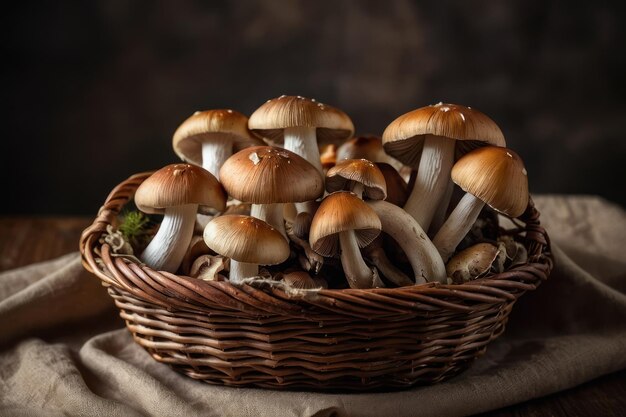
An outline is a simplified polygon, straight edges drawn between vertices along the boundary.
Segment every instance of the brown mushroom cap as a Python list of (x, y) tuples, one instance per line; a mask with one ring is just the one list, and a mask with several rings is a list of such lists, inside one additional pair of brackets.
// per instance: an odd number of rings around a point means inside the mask
[(338, 143), (352, 136), (354, 129), (353, 123), (347, 114), (337, 108), (318, 102), (313, 99), (306, 98), (299, 96), (282, 96), (269, 100), (258, 108), (250, 117), (248, 124), (249, 128), (257, 135), (267, 138), (277, 144), (283, 143), (284, 137), (284, 129), (291, 127), (316, 127), (318, 144)]
[(262, 265), (273, 265), (283, 262), (288, 258), (290, 251), (288, 243), (280, 233), (267, 223), (254, 217), (241, 215), (224, 215), (215, 218), (207, 224), (203, 236), (207, 246), (216, 252), (240, 262)]
[(140, 185), (135, 194), (135, 203), (141, 211), (153, 214), (162, 214), (167, 207), (171, 207), (189, 204), (198, 204), (200, 212), (212, 207), (219, 211), (224, 211), (226, 204), (226, 195), (221, 185), (213, 175), (201, 167), (188, 164), (172, 164), (164, 167), (155, 172)]
[(323, 178), (313, 165), (300, 156), (285, 149), (267, 146), (257, 146), (244, 149), (233, 155), (225, 162), (220, 170), (220, 176), (223, 185), (229, 195), (241, 201), (256, 204), (266, 204), (308, 201), (318, 199), (323, 193)]
[(217, 109), (194, 113), (178, 127), (173, 136), (173, 148), (178, 157), (185, 161), (198, 165), (202, 165), (202, 143), (213, 138), (219, 137), (223, 140), (229, 140), (233, 145), (233, 153), (249, 146), (263, 145), (262, 141), (254, 136), (248, 129), (248, 117), (236, 111), (228, 109)]
[(411, 111), (395, 119), (385, 130), (383, 134), (383, 145), (386, 152), (407, 165), (416, 166), (419, 162), (426, 134), (457, 140), (456, 146), (457, 158), (477, 147), (489, 144), (496, 146), (506, 146), (505, 140), (501, 130), (495, 122), (487, 116), (479, 111), (462, 105), (439, 103)]
[(340, 252), (338, 233), (346, 231), (354, 231), (359, 247), (365, 247), (379, 235), (382, 227), (381, 222), (376, 213), (366, 203), (351, 192), (339, 191), (327, 196), (320, 205), (313, 219), (310, 231), (310, 241), (312, 249), (323, 256), (332, 256)]
[(481, 276), (489, 272), (494, 262), (499, 254), (499, 248), (490, 243), (479, 243), (465, 249), (454, 256), (449, 260), (446, 266), (446, 274), (456, 283), (462, 283)]
[(475, 150), (462, 157), (454, 166), (451, 173), (452, 180), (464, 190), (478, 198), (497, 211), (512, 217), (517, 217), (525, 211), (529, 201), (527, 172), (521, 159), (514, 151), (503, 147), (486, 146)]
[(329, 193), (340, 190), (344, 190), (349, 181), (353, 181), (364, 185), (364, 195), (371, 199), (378, 200), (384, 200), (387, 196), (387, 190), (385, 178), (379, 168), (371, 161), (364, 159), (349, 159), (338, 161), (335, 166), (328, 170), (326, 177), (326, 188)]

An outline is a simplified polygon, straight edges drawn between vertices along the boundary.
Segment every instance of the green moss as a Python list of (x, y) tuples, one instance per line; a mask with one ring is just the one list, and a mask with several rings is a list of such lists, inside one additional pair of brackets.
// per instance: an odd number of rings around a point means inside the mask
[(122, 217), (121, 222), (118, 229), (131, 245), (135, 248), (140, 248), (145, 247), (152, 234), (154, 223), (150, 217), (139, 211), (130, 211), (123, 214)]

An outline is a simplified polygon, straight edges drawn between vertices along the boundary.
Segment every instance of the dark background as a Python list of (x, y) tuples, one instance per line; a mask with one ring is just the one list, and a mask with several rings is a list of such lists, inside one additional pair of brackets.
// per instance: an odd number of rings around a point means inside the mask
[(13, 2), (5, 4), (2, 16), (2, 106), (3, 136), (1, 154), (3, 196), (0, 214), (94, 214), (112, 187), (132, 173), (153, 169), (177, 160), (171, 149), (171, 135), (179, 124), (195, 110), (230, 107), (249, 114), (267, 99), (285, 94), (310, 96), (341, 108), (351, 116), (359, 133), (380, 133), (397, 116), (417, 107), (441, 101), (470, 105), (490, 115), (502, 128), (509, 146), (525, 159), (533, 193), (596, 193), (626, 206), (626, 83), (625, 14), (620, 2), (562, 2), (533, 0), (499, 1), (369, 1), (317, 2), (313, 1), (169, 2), (102, 0), (66, 2)]

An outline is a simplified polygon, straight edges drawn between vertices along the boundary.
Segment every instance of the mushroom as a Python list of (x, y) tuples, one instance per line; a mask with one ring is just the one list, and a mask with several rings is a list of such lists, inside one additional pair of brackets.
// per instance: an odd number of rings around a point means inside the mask
[(491, 271), (494, 264), (502, 252), (499, 248), (492, 244), (488, 243), (478, 243), (463, 250), (452, 257), (446, 266), (446, 270), (447, 276), (451, 278), (453, 282), (460, 284), (475, 279), (484, 275)]
[(527, 173), (522, 161), (516, 153), (506, 148), (488, 146), (474, 150), (461, 158), (454, 166), (452, 172), (452, 180), (466, 192), (434, 238), (433, 242), (444, 260), (448, 260), (476, 220), (485, 203), (497, 211), (511, 217), (517, 217), (525, 211), (529, 201)]
[(339, 191), (328, 195), (322, 202), (313, 219), (310, 231), (310, 245), (320, 255), (329, 257), (341, 253), (340, 257), (346, 278), (351, 288), (371, 288), (384, 286), (378, 275), (376, 269), (372, 269), (364, 262), (359, 248), (366, 246), (380, 234), (381, 224), (375, 212), (353, 193), (345, 191)]
[(369, 135), (367, 136), (363, 136), (355, 137), (345, 142), (338, 147), (336, 157), (337, 161), (345, 159), (365, 159), (376, 163), (378, 162), (387, 163), (394, 167), (394, 169), (398, 170), (402, 168), (402, 163), (389, 155), (384, 150), (381, 138), (377, 136)]
[(284, 224), (283, 204), (287, 203), (314, 200), (323, 194), (323, 179), (320, 173), (308, 162), (298, 155), (284, 149), (268, 146), (258, 146), (244, 149), (231, 157), (224, 163), (220, 171), (223, 186), (230, 196), (244, 202), (252, 202), (251, 215), (267, 222), (275, 228), (287, 239)]
[(354, 127), (350, 118), (341, 110), (302, 96), (289, 96), (283, 95), (277, 98), (269, 100), (258, 108), (250, 117), (248, 125), (253, 132), (272, 141), (277, 144), (283, 143), (284, 148), (299, 155), (308, 161), (323, 175), (318, 144), (338, 143), (350, 137), (354, 131)]
[(223, 212), (226, 204), (226, 196), (222, 187), (215, 177), (203, 168), (194, 165), (184, 164), (172, 164), (158, 170), (145, 180), (138, 188), (135, 195), (135, 203), (141, 211), (151, 214), (164, 214), (163, 219), (157, 233), (142, 254), (140, 259), (147, 265), (156, 270), (162, 270), (174, 273), (179, 267), (191, 240), (197, 211), (213, 208)]
[(234, 283), (241, 283), (244, 278), (259, 276), (259, 265), (273, 265), (281, 263), (288, 258), (290, 252), (288, 243), (277, 230), (264, 221), (251, 216), (239, 215), (224, 215), (213, 219), (205, 228), (203, 237), (208, 247), (217, 253), (230, 258), (230, 267), (229, 280)]
[(236, 111), (228, 109), (217, 109), (200, 112), (196, 112), (182, 123), (175, 132), (173, 138), (173, 147), (175, 152), (182, 160), (196, 165), (200, 165), (219, 179), (219, 170), (224, 161), (234, 153), (248, 146), (264, 144), (261, 140), (252, 135), (248, 128), (248, 117)]
[(207, 281), (218, 281), (222, 280), (222, 276), (218, 273), (228, 268), (229, 259), (220, 255), (212, 255), (206, 254), (196, 258), (190, 269), (189, 274), (192, 277)]
[(445, 266), (435, 247), (416, 220), (401, 208), (386, 201), (367, 201), (368, 206), (373, 209), (380, 219), (383, 231), (392, 237), (404, 251), (413, 269), (416, 284), (434, 281), (445, 283), (446, 279)]
[(418, 169), (415, 185), (404, 207), (417, 221), (424, 230), (428, 230), (436, 210), (440, 205), (444, 211), (448, 204), (440, 204), (449, 184), (451, 169), (454, 163), (455, 153), (463, 154), (476, 147), (488, 144), (499, 146), (505, 146), (504, 136), (498, 126), (488, 117), (479, 111), (459, 105), (439, 103), (412, 111), (397, 118), (383, 132), (383, 142), (385, 151), (405, 164)]
[(185, 274), (190, 274), (191, 269), (192, 265), (196, 259), (202, 255), (209, 254), (210, 252), (202, 237), (203, 236), (193, 235), (191, 239), (187, 249), (182, 260), (180, 270)]
[(385, 199), (387, 195), (385, 179), (382, 173), (374, 163), (364, 159), (349, 159), (338, 161), (334, 167), (328, 170), (326, 177), (326, 190), (330, 193), (341, 190), (351, 191), (361, 199), (365, 196), (371, 199)]

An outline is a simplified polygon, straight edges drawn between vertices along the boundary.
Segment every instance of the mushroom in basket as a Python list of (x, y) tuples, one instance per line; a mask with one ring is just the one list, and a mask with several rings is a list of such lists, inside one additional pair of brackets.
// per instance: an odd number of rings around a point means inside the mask
[(279, 232), (266, 222), (251, 216), (237, 215), (224, 215), (215, 218), (207, 224), (203, 236), (207, 246), (217, 253), (230, 258), (230, 267), (229, 280), (234, 283), (239, 283), (245, 278), (258, 276), (258, 266), (279, 264), (287, 259), (290, 252), (288, 243)]
[(417, 177), (412, 191), (404, 208), (413, 216), (424, 230), (428, 231), (436, 212), (445, 213), (453, 186), (450, 181), (450, 172), (454, 163), (455, 153), (462, 154), (478, 146), (489, 144), (497, 146), (505, 146), (504, 136), (497, 124), (484, 114), (471, 108), (459, 105), (439, 103), (435, 105), (423, 107), (405, 114), (394, 120), (383, 132), (383, 142), (386, 152), (405, 164), (418, 169)]
[(320, 173), (308, 162), (298, 155), (284, 149), (268, 146), (258, 146), (245, 149), (230, 157), (223, 165), (220, 171), (223, 186), (230, 196), (244, 202), (252, 202), (251, 215), (267, 222), (279, 231), (287, 239), (284, 227), (283, 204), (287, 203), (314, 200), (321, 196), (323, 192), (323, 179)]
[(354, 127), (348, 115), (338, 109), (315, 100), (299, 96), (283, 96), (269, 100), (258, 108), (250, 117), (248, 125), (253, 132), (277, 144), (283, 143), (284, 148), (299, 155), (308, 161), (323, 175), (323, 170), (318, 145), (340, 142), (350, 137), (354, 131)]
[(221, 211), (225, 210), (226, 196), (222, 187), (215, 177), (203, 168), (188, 164), (172, 164), (160, 169), (154, 173), (139, 186), (135, 194), (135, 203), (141, 211), (151, 214), (163, 214), (164, 216), (158, 231), (139, 258), (153, 269), (175, 272), (179, 267), (190, 243), (198, 210), (205, 210), (211, 208)]
[(248, 117), (236, 111), (228, 109), (217, 109), (195, 113), (183, 122), (174, 133), (173, 140), (173, 147), (176, 154), (184, 161), (202, 166), (219, 180), (219, 170), (224, 162), (235, 152), (247, 147), (264, 144), (261, 140), (253, 136), (248, 128)]
[(338, 191), (327, 196), (322, 202), (313, 219), (310, 231), (310, 238), (311, 247), (318, 253), (324, 256), (331, 257), (340, 253), (341, 261), (346, 278), (351, 288), (366, 288), (383, 287), (384, 285), (378, 276), (376, 269), (371, 269), (364, 261), (360, 252), (359, 248), (367, 245), (379, 235), (381, 228), (381, 223), (375, 212), (364, 202), (353, 193), (345, 191)]
[(506, 148), (489, 146), (474, 150), (461, 158), (454, 166), (452, 172), (452, 180), (466, 192), (434, 238), (433, 242), (444, 260), (448, 260), (458, 245), (474, 223), (485, 203), (497, 211), (511, 217), (518, 217), (526, 210), (529, 200), (527, 172), (521, 159), (515, 152)]

